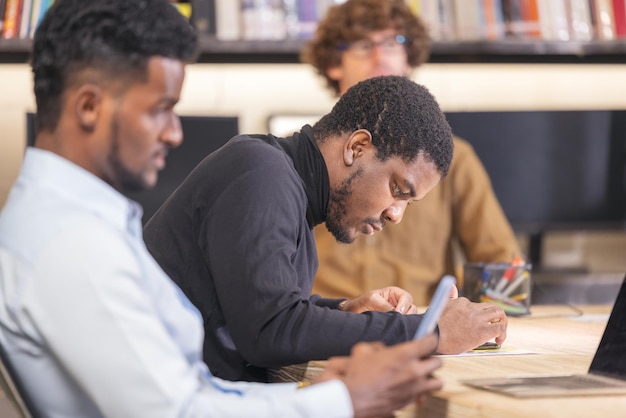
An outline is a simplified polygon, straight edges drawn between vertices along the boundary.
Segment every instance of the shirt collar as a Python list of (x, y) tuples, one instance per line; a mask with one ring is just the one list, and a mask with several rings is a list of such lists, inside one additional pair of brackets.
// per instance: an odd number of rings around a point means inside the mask
[(129, 232), (135, 236), (141, 236), (141, 223), (142, 209), (140, 205), (125, 196), (98, 177), (88, 171), (66, 159), (52, 152), (32, 147), (27, 147), (21, 175), (29, 181), (46, 187), (90, 211), (120, 229)]

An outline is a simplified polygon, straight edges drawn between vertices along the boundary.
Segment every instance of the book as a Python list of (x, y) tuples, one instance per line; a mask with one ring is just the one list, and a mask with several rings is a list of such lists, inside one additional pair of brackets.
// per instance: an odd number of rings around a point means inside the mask
[(599, 40), (610, 40), (615, 39), (615, 25), (613, 13), (613, 7), (612, 0), (593, 0), (593, 10), (596, 33)]
[[(284, 10), (279, 0), (243, 0), (241, 3), (241, 22), (243, 39), (248, 40), (281, 40), (286, 38), (286, 28), (284, 16)], [(315, 9), (315, 0), (305, 0), (312, 3)]]
[(192, 6), (189, 0), (170, 0), (170, 2), (173, 6), (177, 8), (180, 13), (188, 19), (192, 18), (191, 17), (192, 11)]
[(540, 24), (538, 4), (537, 5), (538, 0), (520, 0), (520, 7), (522, 18), (522, 22), (520, 26), (522, 36), (528, 38), (541, 38), (541, 29)]
[(509, 37), (522, 39), (527, 38), (536, 39), (541, 37), (539, 21), (539, 12), (537, 6), (537, 0), (501, 0), (502, 12), (504, 24), (504, 33)]
[(482, 0), (482, 13), (484, 25), (483, 26), (483, 37), (490, 40), (502, 39), (505, 34), (505, 27), (502, 6), (502, 2), (499, 0)]
[(454, 0), (454, 13), (456, 17), (455, 22), (456, 37), (461, 40), (477, 40), (481, 38), (482, 28), (482, 0)]
[(520, 0), (502, 0), (501, 4), (502, 8), (503, 18), (505, 26), (505, 33), (507, 37), (517, 37), (523, 35), (523, 19)]
[(2, 38), (2, 33), (4, 25), (4, 18), (6, 6), (6, 0), (0, 0), (0, 38)]
[(615, 37), (620, 38), (626, 37), (626, 4), (625, 0), (612, 0), (613, 9), (613, 13), (615, 28)]
[(569, 18), (565, 1), (566, 0), (537, 0), (538, 11), (539, 15), (539, 21), (542, 39), (552, 41), (570, 41)]
[(42, 0), (33, 0), (31, 10), (31, 14), (29, 24), (28, 34), (24, 37), (33, 38), (35, 30), (39, 21), (39, 18), (44, 1)]
[[(333, 6), (337, 5), (344, 2), (346, 0), (315, 0), (318, 20), (323, 18), (326, 14), (328, 9)], [(413, 3), (417, 3), (421, 0), (412, 0)], [(287, 0), (283, 0), (283, 4), (284, 2)]]
[(3, 31), (2, 32), (2, 37), (6, 39), (16, 38), (19, 34), (19, 30), (20, 20), (22, 5), (22, 0), (7, 0), (5, 11)]
[(428, 29), (429, 36), (434, 40), (439, 40), (443, 38), (441, 24), (441, 12), (439, 2), (439, 0), (421, 0), (420, 2), (418, 14)]
[(35, 32), (42, 20), (48, 10), (54, 2), (54, 0), (34, 0), (32, 13), (31, 16), (31, 20), (29, 37), (33, 38)]
[(240, 1), (224, 0), (215, 0), (216, 39), (223, 41), (228, 41), (237, 40), (241, 38)]
[(20, 19), (19, 31), (18, 38), (28, 38), (30, 25), (31, 15), (33, 3), (34, 0), (22, 0), (22, 9)]
[(283, 6), (285, 27), (286, 33), (286, 37), (291, 39), (298, 38), (300, 33), (299, 18), (298, 19), (297, 0), (283, 0), (282, 2)]
[(440, 29), (441, 39), (446, 40), (457, 39), (456, 24), (457, 16), (460, 20), (461, 16), (455, 11), (455, 5), (454, 0), (439, 0), (439, 5), (440, 15), (439, 13), (440, 21)]
[(191, 11), (191, 22), (199, 35), (216, 35), (216, 30), (215, 4), (214, 0), (193, 0)]
[(308, 39), (313, 36), (317, 27), (317, 21), (323, 16), (319, 14), (317, 9), (318, 7), (316, 0), (296, 0), (296, 7), (298, 19), (298, 26), (299, 30), (298, 37), (302, 39)]
[(589, 41), (593, 39), (593, 27), (590, 8), (588, 0), (570, 0), (570, 19), (571, 39), (579, 41)]

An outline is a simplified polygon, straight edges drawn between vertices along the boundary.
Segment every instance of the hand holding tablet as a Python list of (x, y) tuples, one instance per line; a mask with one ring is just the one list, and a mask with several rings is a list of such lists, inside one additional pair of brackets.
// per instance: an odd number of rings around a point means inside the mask
[(433, 332), (442, 313), (450, 297), (451, 291), (457, 280), (452, 276), (446, 275), (441, 280), (436, 290), (431, 303), (424, 315), (420, 324), (415, 334), (414, 339), (418, 339), (430, 334)]

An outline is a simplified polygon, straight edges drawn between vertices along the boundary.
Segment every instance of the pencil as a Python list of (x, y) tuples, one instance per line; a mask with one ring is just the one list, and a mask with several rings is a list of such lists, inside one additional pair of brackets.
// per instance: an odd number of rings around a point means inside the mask
[(511, 280), (515, 272), (517, 267), (523, 264), (523, 260), (521, 256), (517, 256), (512, 262), (510, 267), (503, 273), (502, 277), (495, 287), (495, 291), (501, 292), (505, 287), (507, 282)]

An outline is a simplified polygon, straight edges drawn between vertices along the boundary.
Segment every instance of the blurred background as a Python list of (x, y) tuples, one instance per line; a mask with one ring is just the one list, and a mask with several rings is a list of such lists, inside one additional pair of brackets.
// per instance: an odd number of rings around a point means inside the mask
[[(474, 144), (489, 173), (499, 198), (505, 199), (498, 188), (504, 172), (493, 162), (506, 157), (508, 149), (526, 150), (522, 159), (528, 168), (539, 158), (552, 163), (554, 168), (564, 165), (575, 174), (560, 180), (559, 188), (567, 193), (548, 195), (574, 210), (590, 204), (583, 216), (573, 215), (566, 210), (538, 213), (536, 219), (511, 220), (522, 248), (538, 263), (532, 277), (542, 286), (536, 293), (537, 301), (553, 301), (563, 297), (574, 302), (608, 299), (626, 271), (626, 185), (626, 128), (626, 82), (626, 9), (622, 0), (484, 0), (415, 0), (406, 2), (427, 22), (434, 42), (429, 62), (415, 70), (411, 78), (429, 88), (446, 112), (453, 114), (472, 114), (483, 119), (459, 120), (458, 134)], [(195, 24), (201, 36), (199, 62), (188, 67), (181, 103), (176, 107), (180, 115), (235, 118), (240, 133), (274, 133), (282, 136), (330, 110), (336, 99), (310, 67), (299, 62), (299, 51), (315, 29), (317, 20), (336, 0), (197, 0), (189, 2), (171, 2)], [(27, 113), (35, 110), (28, 56), (34, 31), (49, 2), (28, 0), (0, 0), (0, 162), (0, 203), (1, 207), (19, 169), (27, 140)], [(562, 111), (580, 112), (573, 115), (592, 115), (589, 123), (578, 129), (562, 121), (532, 134), (535, 141), (521, 146), (515, 136), (514, 121), (498, 127), (493, 116), (502, 112), (521, 117), (530, 111), (549, 116)], [(516, 183), (506, 188), (513, 194), (538, 181), (531, 168), (516, 177)], [(534, 155), (531, 146), (561, 141), (557, 152), (539, 148)], [(487, 137), (484, 126), (500, 129), (501, 143)], [(589, 291), (589, 285), (606, 286), (608, 294), (596, 295)], [(534, 216), (517, 205), (515, 216)], [(484, 142), (481, 149), (473, 139), (474, 131)], [(567, 146), (574, 133), (584, 135)], [(586, 157), (572, 163), (572, 157), (583, 153)], [(575, 194), (571, 204), (562, 200)], [(572, 284), (565, 291), (561, 284)], [(604, 209), (593, 210), (594, 203)]]

